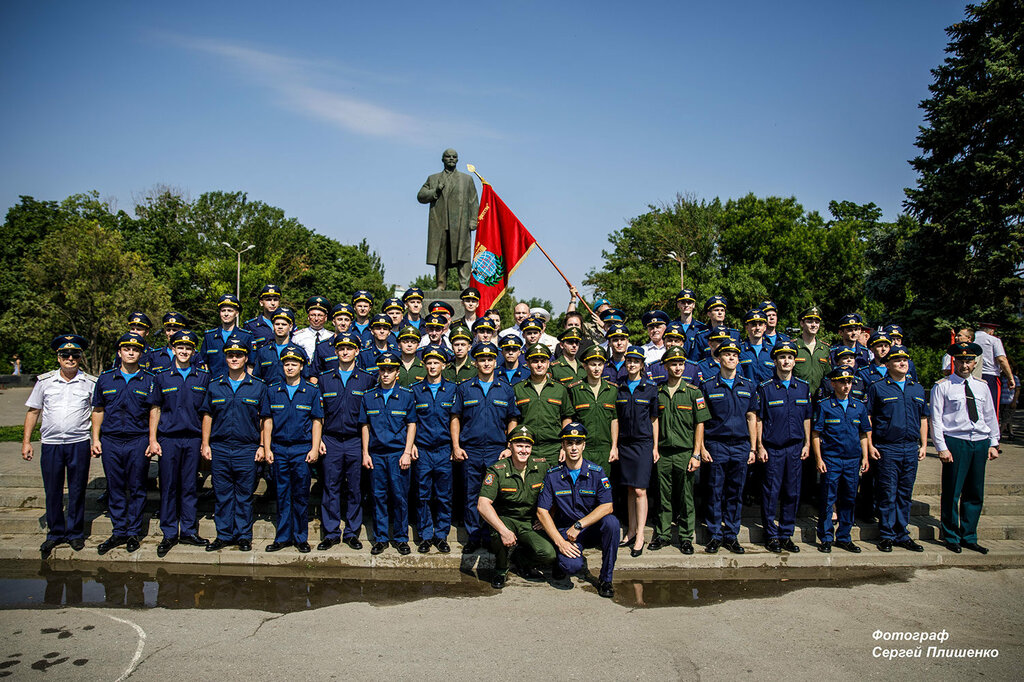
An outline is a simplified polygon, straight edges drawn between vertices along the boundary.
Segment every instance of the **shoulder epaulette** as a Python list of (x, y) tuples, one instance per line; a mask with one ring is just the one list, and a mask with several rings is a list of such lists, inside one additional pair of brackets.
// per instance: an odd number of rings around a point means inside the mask
[(258, 321), (258, 317), (253, 317), (255, 318), (251, 318), (244, 323), (245, 324), (247, 324)]
[(531, 456), (531, 457), (530, 461), (534, 463), (546, 463), (547, 461), (545, 457), (537, 456)]
[(701, 389), (695, 384), (691, 383), (687, 381), (684, 381), (684, 384), (688, 387), (699, 391)]
[(774, 379), (769, 379), (759, 383), (758, 386), (764, 386), (768, 384), (774, 383)]
[(791, 377), (798, 382), (810, 385), (808, 384), (810, 383), (805, 380), (795, 376)]
[(82, 372), (83, 376), (88, 380), (94, 381), (98, 380), (96, 376), (88, 373)]
[(588, 465), (590, 470), (596, 472), (603, 473), (603, 467), (592, 462), (588, 461)]
[(112, 368), (102, 371), (100, 374), (100, 376), (107, 374), (114, 373), (116, 368)]
[(412, 392), (409, 388), (404, 386), (398, 385), (399, 390), (411, 394)]
[(263, 379), (251, 375), (254, 382), (258, 382), (265, 385), (266, 383)]
[(503, 469), (507, 468), (507, 463), (505, 460), (501, 460), (490, 467), (497, 471), (503, 470)]
[(46, 372), (37, 376), (37, 381), (39, 380), (48, 379), (55, 375), (59, 370), (53, 370)]

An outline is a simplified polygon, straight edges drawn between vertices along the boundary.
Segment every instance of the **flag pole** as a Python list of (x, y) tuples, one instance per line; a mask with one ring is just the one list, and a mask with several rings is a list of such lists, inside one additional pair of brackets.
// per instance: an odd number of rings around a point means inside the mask
[[(534, 243), (541, 252), (556, 270), (571, 290), (575, 288), (539, 242), (534, 237)], [(476, 167), (472, 164), (467, 164), (467, 169), (472, 173), (478, 177), (483, 184), (490, 184), (476, 171)], [(592, 316), (595, 314), (584, 298), (577, 293), (577, 297)]]

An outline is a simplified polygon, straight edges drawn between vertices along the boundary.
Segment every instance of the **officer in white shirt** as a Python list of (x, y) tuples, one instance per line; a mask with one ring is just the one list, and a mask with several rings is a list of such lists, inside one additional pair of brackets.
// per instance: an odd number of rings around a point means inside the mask
[(641, 317), (648, 334), (650, 340), (642, 346), (645, 356), (645, 364), (649, 365), (660, 360), (665, 353), (666, 347), (664, 340), (664, 335), (670, 318), (664, 311), (655, 310), (646, 313)]
[(1005, 387), (1012, 391), (1015, 387), (1014, 376), (1005, 352), (1001, 339), (993, 334), (998, 325), (990, 322), (981, 322), (979, 331), (975, 335), (974, 341), (981, 349), (982, 377), (988, 384), (996, 406), (997, 419), (998, 415), (1002, 387), (1000, 380), (1000, 374), (1006, 375)]
[[(57, 354), (60, 369), (40, 375), (26, 404), (28, 409), (23, 430), (22, 457), (27, 461), (34, 459), (30, 436), (41, 416), (41, 455), (40, 462), (46, 499), (47, 538), (40, 547), (42, 558), (46, 559), (57, 545), (67, 541), (75, 551), (83, 550), (85, 535), (85, 497), (90, 461), (90, 435), (93, 392), (97, 378), (80, 370), (85, 341), (80, 335), (69, 334), (56, 337), (50, 345)], [(68, 490), (67, 519), (64, 513), (64, 491), (66, 477)]]
[(998, 458), (999, 431), (994, 402), (987, 383), (970, 376), (982, 349), (977, 343), (957, 342), (946, 351), (953, 359), (953, 373), (935, 384), (930, 394), (932, 440), (942, 462), (940, 513), (942, 537), (947, 549), (959, 554), (963, 548), (985, 554), (989, 551), (977, 543), (977, 527), (983, 504), (985, 461)]
[(325, 328), (330, 309), (330, 305), (327, 299), (321, 296), (313, 296), (307, 300), (305, 307), (309, 326), (293, 333), (291, 341), (305, 350), (308, 358), (312, 359), (315, 354), (316, 344), (334, 335)]

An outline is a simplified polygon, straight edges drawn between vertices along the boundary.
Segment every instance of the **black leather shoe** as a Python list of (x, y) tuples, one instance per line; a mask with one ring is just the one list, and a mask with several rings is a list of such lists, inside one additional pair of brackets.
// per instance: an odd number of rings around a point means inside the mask
[(234, 543), (230, 541), (217, 538), (207, 544), (204, 551), (211, 552), (216, 551), (224, 548), (229, 546)]
[(129, 538), (122, 536), (111, 536), (111, 537), (99, 545), (98, 545), (97, 550), (99, 555), (104, 555), (114, 548), (126, 544)]
[(767, 550), (773, 553), (777, 554), (782, 552), (782, 548), (780, 542), (778, 538), (772, 538), (768, 540), (765, 546)]
[(276, 552), (281, 550), (291, 545), (291, 543), (287, 543), (283, 542), (282, 543), (274, 542), (266, 545), (265, 550), (267, 552)]
[(340, 539), (334, 538), (326, 538), (317, 545), (317, 551), (325, 551), (338, 544)]
[(54, 538), (52, 539), (48, 539), (40, 545), (40, 552), (43, 559), (48, 558), (54, 549), (64, 541), (62, 538)]
[(552, 568), (552, 581), (560, 581), (565, 580), (568, 576), (566, 572), (565, 572), (556, 562)]
[(209, 541), (196, 534), (194, 535), (183, 535), (178, 538), (178, 543), (193, 546), (200, 546), (204, 547), (208, 545)]
[(83, 550), (85, 545), (84, 539), (80, 538), (75, 538), (68, 541), (72, 549), (77, 552)]
[(642, 545), (639, 549), (633, 548), (630, 549), (630, 556), (634, 558), (641, 556), (643, 553), (643, 549)]
[(818, 551), (824, 553), (831, 553), (832, 543), (828, 542), (821, 542), (818, 546)]
[(951, 542), (944, 543), (944, 547), (950, 551), (958, 554), (962, 553), (962, 548), (960, 544)]
[(782, 550), (792, 553), (798, 553), (800, 549), (792, 540), (791, 538), (786, 538), (781, 541), (781, 546)]
[(705, 547), (705, 552), (713, 554), (717, 553), (722, 544), (720, 540), (716, 539), (712, 539)]
[(432, 543), (429, 541), (422, 541), (417, 547), (417, 551), (422, 554), (429, 553)]
[(239, 540), (237, 545), (239, 550), (243, 552), (247, 552), (252, 550), (251, 540), (245, 539), (241, 539), (243, 540)]
[(694, 554), (694, 546), (690, 540), (682, 540), (680, 546), (680, 550), (682, 554), (686, 555), (690, 555)]
[(989, 552), (988, 548), (982, 546), (976, 543), (967, 543), (962, 543), (963, 548), (985, 555)]
[(370, 551), (371, 555), (378, 555), (385, 551), (387, 544), (383, 542), (374, 542), (371, 547)]
[(451, 548), (448, 542), (444, 539), (436, 539), (434, 542), (434, 546), (438, 549), (438, 553), (447, 554), (451, 552)]
[(861, 553), (862, 549), (857, 545), (851, 541), (836, 541), (834, 544), (835, 546), (848, 552), (855, 553)]
[(607, 598), (614, 598), (614, 590), (613, 586), (611, 582), (605, 581), (606, 582), (601, 582), (598, 588), (598, 593), (600, 597)]
[(532, 568), (521, 570), (519, 572), (520, 576), (531, 582), (541, 582), (545, 579), (543, 571), (536, 567), (530, 567)]
[(745, 553), (745, 550), (740, 544), (736, 538), (732, 538), (723, 542), (722, 546), (729, 551), (736, 554), (741, 554)]
[(411, 554), (411, 549), (408, 542), (396, 542), (396, 548), (399, 554), (403, 556)]
[(495, 589), (502, 589), (506, 585), (507, 579), (506, 574), (502, 573), (495, 573), (490, 582), (491, 587)]
[(925, 548), (911, 539), (908, 539), (903, 541), (895, 543), (895, 545), (912, 552), (923, 552)]
[(363, 543), (356, 537), (352, 537), (344, 540), (344, 543), (349, 547), (354, 550), (361, 550), (363, 547)]
[(661, 549), (670, 545), (670, 542), (659, 537), (655, 537), (647, 546), (647, 549), (651, 551), (657, 551)]
[(463, 546), (462, 554), (469, 554), (473, 553), (477, 551), (481, 548), (481, 544), (475, 540), (468, 540)]
[(892, 541), (885, 539), (881, 539), (883, 540), (879, 540), (877, 547), (879, 551), (888, 553), (892, 551)]
[(126, 550), (128, 553), (132, 553), (136, 551), (140, 548), (140, 542), (137, 536), (130, 536), (126, 541)]
[(157, 557), (163, 558), (177, 543), (177, 538), (164, 538), (159, 544), (157, 548)]

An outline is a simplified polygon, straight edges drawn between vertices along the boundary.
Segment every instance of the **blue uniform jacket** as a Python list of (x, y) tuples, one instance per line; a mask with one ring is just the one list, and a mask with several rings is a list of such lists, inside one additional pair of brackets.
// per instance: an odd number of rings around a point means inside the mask
[(336, 367), (333, 371), (322, 373), (318, 378), (318, 384), (323, 402), (324, 412), (324, 433), (340, 438), (347, 438), (360, 435), (359, 413), (364, 393), (376, 384), (376, 377), (358, 368), (353, 370), (347, 382), (343, 383)]
[(565, 529), (601, 505), (612, 502), (611, 485), (602, 467), (584, 459), (575, 485), (567, 468), (563, 463), (549, 470), (545, 477), (543, 486), (538, 497), (538, 508), (548, 510), (557, 528)]
[(418, 448), (429, 450), (439, 450), (451, 447), (450, 423), (451, 413), (457, 384), (441, 377), (438, 387), (436, 397), (425, 379), (409, 387), (414, 395), (417, 427), (415, 442)]
[(154, 377), (154, 388), (149, 404), (160, 408), (160, 419), (158, 425), (158, 435), (169, 437), (198, 437), (201, 433), (201, 417), (200, 410), (204, 402), (211, 377), (209, 373), (201, 369), (192, 368), (185, 379), (177, 369), (166, 369), (157, 373)]
[[(859, 376), (854, 376), (850, 397), (860, 402), (866, 402), (867, 383)], [(815, 396), (816, 402), (821, 402), (826, 400), (834, 395), (831, 382), (828, 376), (824, 376)]]
[(774, 377), (774, 362), (771, 357), (771, 346), (766, 343), (762, 343), (759, 353), (754, 348), (747, 340), (741, 346), (742, 350), (739, 356), (738, 372), (743, 376), (753, 382), (755, 386)]
[(385, 400), (384, 391), (379, 385), (371, 388), (363, 395), (359, 415), (359, 423), (369, 425), (369, 445), (368, 449), (371, 454), (388, 454), (405, 451), (407, 424), (416, 423), (417, 419), (412, 391), (395, 383), (392, 389), (390, 397)]
[(211, 443), (218, 443), (233, 447), (251, 446), (254, 448), (260, 446), (260, 419), (271, 417), (267, 386), (260, 380), (247, 373), (236, 391), (233, 391), (227, 374), (215, 378), (210, 381), (201, 412), (211, 415), (213, 421), (210, 439)]
[(698, 348), (698, 339), (701, 333), (707, 331), (708, 327), (705, 323), (695, 320), (684, 329), (685, 340), (683, 344), (684, 353), (686, 354), (687, 359), (695, 363), (699, 360), (701, 348)]
[(805, 437), (804, 421), (812, 418), (812, 407), (808, 382), (793, 376), (787, 389), (778, 377), (774, 377), (758, 386), (759, 417), (762, 421), (762, 440), (766, 446), (783, 447), (803, 441)]
[(512, 372), (510, 376), (505, 368), (500, 368), (495, 371), (495, 375), (500, 375), (500, 377), (508, 383), (513, 386), (529, 378), (531, 373), (529, 369), (518, 365)]
[(318, 375), (332, 370), (337, 368), (339, 362), (336, 349), (334, 342), (336, 336), (332, 336), (319, 342), (315, 347), (313, 357), (311, 359), (313, 375)]
[[(658, 360), (646, 366), (646, 374), (649, 379), (660, 386), (668, 382), (668, 376), (667, 371), (662, 360)], [(683, 379), (689, 383), (695, 383), (697, 380), (697, 363), (686, 361), (683, 373)]]
[[(694, 341), (694, 348), (696, 351), (696, 360), (702, 360), (712, 356), (708, 338), (712, 329), (708, 327), (699, 333)], [(732, 340), (739, 346), (742, 341), (742, 335), (739, 330), (731, 328), (727, 328), (729, 334)]]
[(899, 444), (920, 443), (921, 420), (930, 416), (925, 392), (922, 386), (907, 376), (903, 391), (889, 376), (868, 386), (866, 395), (868, 411), (872, 419), (873, 444)]
[(758, 400), (756, 388), (752, 382), (736, 373), (732, 389), (723, 381), (720, 374), (715, 376), (701, 384), (701, 389), (705, 396), (712, 418), (705, 423), (705, 439), (716, 439), (725, 442), (733, 442), (750, 439), (745, 414), (758, 412)]
[(628, 375), (625, 365), (625, 361), (623, 359), (616, 367), (616, 363), (613, 360), (609, 359), (601, 376), (612, 383), (617, 385), (625, 380)]
[[(285, 381), (282, 362), (279, 357), (285, 346), (280, 347), (272, 340), (257, 351), (251, 362), (254, 367), (254, 375), (269, 385)], [(313, 376), (308, 357), (303, 349), (297, 346), (299, 351), (305, 360), (301, 375), (304, 380)]]
[(693, 383), (698, 386), (702, 383), (718, 375), (720, 371), (721, 367), (719, 363), (711, 357), (707, 357), (696, 364), (696, 377)]
[(493, 381), (485, 396), (478, 376), (457, 385), (452, 407), (452, 415), (460, 417), (460, 445), (463, 449), (484, 451), (504, 448), (507, 443), (506, 433), (509, 422), (520, 417), (513, 388), (495, 373)]
[(861, 402), (851, 397), (845, 410), (834, 396), (818, 404), (812, 430), (819, 433), (823, 458), (860, 459), (862, 455), (860, 445), (860, 434), (868, 433), (871, 429), (866, 406)]
[[(854, 345), (853, 349), (855, 353), (856, 361), (856, 368), (861, 368), (865, 367), (871, 363), (873, 356), (872, 352), (858, 341)], [(842, 343), (830, 347), (830, 363), (832, 367), (837, 367), (838, 365), (835, 353), (839, 350), (844, 347)]]
[[(226, 374), (228, 370), (223, 354), (224, 338), (223, 331), (219, 326), (205, 331), (199, 353), (200, 358), (213, 378)], [(250, 351), (249, 364), (253, 363), (253, 337), (250, 332), (237, 327), (228, 335), (234, 334), (249, 346)]]
[[(175, 366), (175, 360), (172, 347), (167, 346), (152, 349), (144, 356), (145, 368), (153, 374), (171, 368)], [(203, 360), (199, 352), (194, 352), (189, 364), (193, 367), (201, 367), (203, 364)]]
[(100, 374), (96, 382), (92, 403), (93, 407), (103, 408), (104, 416), (100, 435), (126, 438), (148, 435), (149, 403), (153, 389), (153, 376), (145, 370), (141, 369), (127, 383), (119, 369), (111, 369)]
[(632, 394), (628, 386), (628, 378), (619, 384), (616, 405), (619, 427), (619, 438), (623, 440), (653, 440), (653, 421), (658, 419), (659, 414), (658, 385), (648, 379), (642, 377)]
[(312, 442), (312, 427), (314, 419), (323, 419), (324, 414), (320, 392), (315, 384), (300, 379), (293, 396), (289, 397), (287, 385), (283, 382), (268, 386), (268, 399), (273, 420), (272, 444), (283, 446), (303, 445), (310, 446)]
[(272, 322), (261, 315), (246, 321), (242, 326), (244, 329), (251, 333), (253, 337), (253, 349), (258, 350), (268, 343), (272, 343), (275, 336)]
[(356, 366), (369, 373), (376, 375), (378, 370), (376, 364), (378, 356), (389, 351), (399, 354), (399, 351), (389, 343), (387, 348), (382, 350), (373, 345), (360, 350), (356, 358)]

